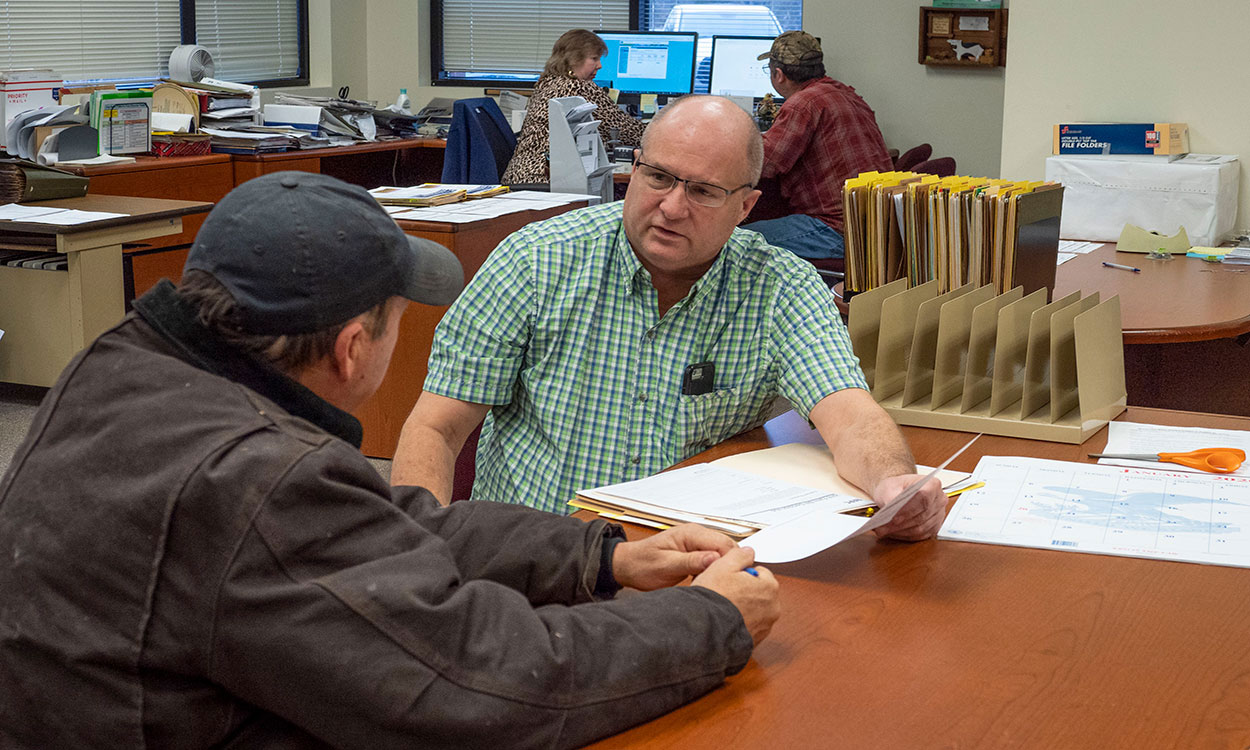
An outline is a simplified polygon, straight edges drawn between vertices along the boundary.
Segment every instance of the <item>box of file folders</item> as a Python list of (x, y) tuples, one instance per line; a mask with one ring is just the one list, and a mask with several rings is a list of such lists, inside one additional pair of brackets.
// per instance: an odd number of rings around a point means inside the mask
[(966, 284), (992, 284), (1000, 293), (1021, 285), (1027, 294), (1039, 288), (1054, 289), (1063, 187), (1057, 183), (950, 176), (946, 177), (907, 172), (868, 172), (846, 181), (844, 186), (846, 290), (848, 297), (905, 277), (912, 286), (935, 280), (942, 293)]

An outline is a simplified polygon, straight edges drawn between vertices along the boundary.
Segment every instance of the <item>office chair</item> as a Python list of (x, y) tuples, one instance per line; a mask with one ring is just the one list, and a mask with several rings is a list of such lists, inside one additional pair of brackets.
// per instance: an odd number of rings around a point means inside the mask
[(897, 171), (914, 171), (915, 166), (929, 159), (932, 153), (932, 149), (931, 145), (927, 143), (923, 143), (904, 152), (894, 160), (894, 169)]
[(911, 171), (920, 173), (936, 175), (940, 177), (945, 177), (954, 175), (956, 171), (956, 163), (954, 158), (950, 157), (942, 157), (925, 161), (914, 166)]
[(496, 102), (490, 96), (459, 100), (454, 103), (452, 123), (449, 129), (441, 182), (457, 184), (476, 183), (498, 184), (515, 150), (516, 138)]

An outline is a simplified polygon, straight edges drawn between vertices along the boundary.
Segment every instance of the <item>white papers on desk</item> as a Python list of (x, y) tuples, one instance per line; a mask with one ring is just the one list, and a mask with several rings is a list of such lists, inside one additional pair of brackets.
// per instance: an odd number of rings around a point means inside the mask
[(748, 527), (747, 531), (790, 520), (822, 507), (834, 508), (835, 512), (867, 507), (872, 502), (862, 498), (802, 486), (713, 464), (698, 464), (664, 472), (643, 479), (579, 491), (580, 496), (651, 514), (669, 516), (675, 520), (704, 523), (706, 519), (726, 521), (733, 525)]
[(1060, 253), (1086, 254), (1101, 246), (1104, 243), (1066, 240), (1060, 240), (1058, 248)]
[[(497, 197), (497, 199), (508, 200), (526, 201), (532, 203), (545, 204), (541, 207), (554, 207), (580, 201), (598, 200), (599, 196), (579, 193), (548, 192), (530, 191), (514, 191)], [(535, 209), (539, 207), (531, 205), (526, 208)]]
[(986, 485), (961, 494), (938, 534), (940, 539), (1145, 558), (1250, 567), (1250, 477), (1186, 473), (1181, 471), (1142, 469), (1026, 458), (985, 456), (973, 474)]
[(0, 205), (0, 220), (21, 221), (30, 221), (37, 217), (65, 210), (60, 208), (41, 206), (34, 206), (15, 203)]
[(30, 223), (41, 223), (55, 225), (73, 225), (86, 223), (125, 216), (127, 214), (78, 210), (41, 206), (29, 206), (13, 203), (0, 206), (0, 220), (16, 221)]
[[(1106, 447), (1099, 452), (1121, 454), (1155, 454), (1163, 452), (1185, 452), (1206, 448), (1240, 448), (1250, 455), (1250, 432), (1209, 428), (1180, 427), (1123, 422), (1110, 422)], [(1128, 466), (1205, 474), (1201, 470), (1170, 463), (1101, 458), (1098, 464)], [(1250, 462), (1230, 474), (1239, 476), (1250, 477)]]

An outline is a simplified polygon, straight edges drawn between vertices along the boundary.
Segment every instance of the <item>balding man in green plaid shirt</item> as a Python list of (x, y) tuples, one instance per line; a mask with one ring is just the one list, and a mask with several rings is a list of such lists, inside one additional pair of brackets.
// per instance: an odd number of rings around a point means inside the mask
[[(868, 393), (832, 297), (809, 264), (737, 227), (755, 202), (763, 152), (754, 121), (735, 105), (718, 97), (687, 97), (664, 109), (647, 129), (624, 201), (567, 213), (520, 230), (497, 247), (437, 328), (424, 391), (406, 423), (392, 469), (393, 483), (425, 485), (444, 503), (450, 500), (455, 458), (472, 428), (486, 418), (478, 449), (473, 499), (520, 503), (562, 514), (577, 490), (648, 476), (767, 419), (779, 397), (812, 421), (830, 447), (840, 473), (885, 504), (916, 478), (914, 463), (896, 426)], [(905, 539), (927, 538), (936, 532), (947, 504), (935, 479), (878, 534)]]

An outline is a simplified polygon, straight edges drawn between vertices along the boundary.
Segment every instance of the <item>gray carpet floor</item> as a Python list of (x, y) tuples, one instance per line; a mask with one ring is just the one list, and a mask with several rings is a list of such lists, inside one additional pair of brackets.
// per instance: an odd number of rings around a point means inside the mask
[[(23, 440), (40, 402), (49, 389), (37, 387), (0, 383), (0, 476), (5, 472), (19, 444)], [(370, 461), (384, 478), (389, 481), (391, 461), (371, 458)]]

